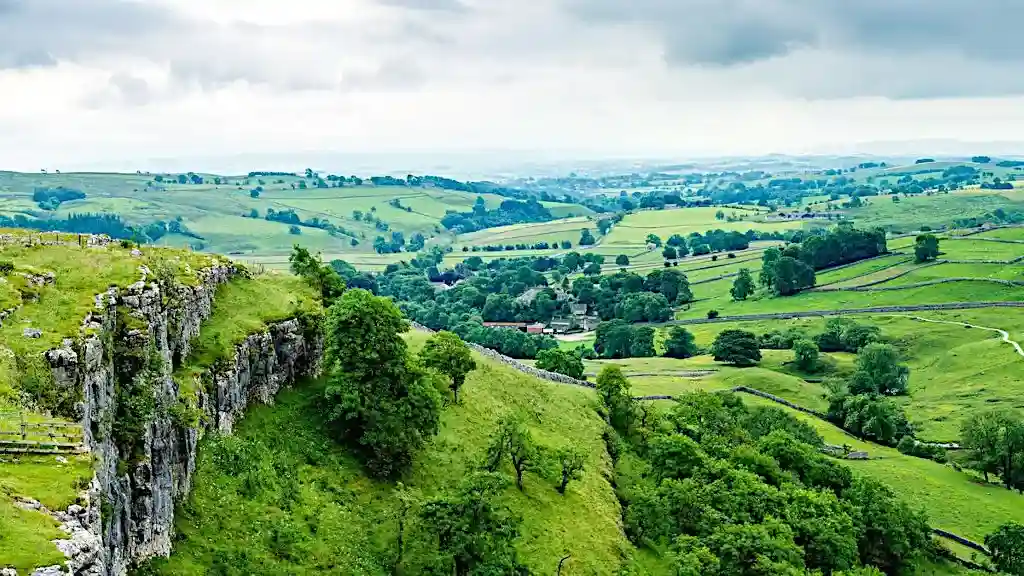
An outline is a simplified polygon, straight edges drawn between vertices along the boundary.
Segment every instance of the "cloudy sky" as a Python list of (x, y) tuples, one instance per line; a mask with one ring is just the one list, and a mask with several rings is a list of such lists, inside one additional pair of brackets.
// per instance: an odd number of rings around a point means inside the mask
[(932, 139), (1016, 142), (1024, 132), (1024, 44), (1016, 38), (1024, 18), (1024, 2), (1001, 0), (595, 0), (0, 0), (0, 169), (83, 166), (126, 169), (153, 158), (296, 154), (330, 151), (371, 153), (527, 150), (567, 156), (680, 156), (854, 150), (869, 142)]

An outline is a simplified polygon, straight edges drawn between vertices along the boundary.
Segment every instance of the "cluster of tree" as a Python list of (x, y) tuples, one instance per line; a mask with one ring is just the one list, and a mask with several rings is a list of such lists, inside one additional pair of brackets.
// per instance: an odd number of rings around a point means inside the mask
[(426, 239), (421, 233), (414, 234), (407, 246), (407, 244), (403, 233), (399, 231), (392, 231), (389, 240), (383, 236), (377, 236), (374, 241), (373, 246), (374, 250), (379, 254), (399, 253), (406, 249), (411, 252), (419, 251), (424, 247)]
[(940, 253), (939, 244), (939, 240), (935, 235), (929, 234), (920, 234), (915, 239), (914, 253), (916, 262), (921, 263), (936, 259)]
[(773, 247), (766, 249), (762, 257), (762, 267), (759, 280), (762, 286), (770, 289), (778, 296), (787, 296), (795, 294), (802, 290), (813, 287), (816, 283), (815, 270), (800, 258), (801, 252), (798, 244), (792, 244), (783, 251)]
[[(898, 352), (889, 345), (876, 342), (864, 346), (858, 353), (855, 372), (848, 380), (828, 379), (825, 384), (831, 390), (827, 416), (829, 420), (855, 435), (884, 445), (895, 446), (905, 437), (912, 436), (914, 432), (904, 412), (888, 397), (906, 394), (910, 368), (900, 362)], [(935, 453), (927, 455), (943, 461), (946, 455)]]
[[(303, 227), (314, 228), (324, 230), (335, 236), (340, 235), (347, 236), (355, 240), (357, 235), (342, 226), (335, 225), (328, 220), (317, 217), (313, 217), (307, 220), (303, 221), (299, 215), (293, 209), (279, 210), (268, 208), (264, 217), (264, 220), (289, 224), (292, 228)], [(248, 216), (252, 218), (259, 218), (258, 210), (252, 209)], [(302, 233), (293, 231), (293, 234)]]
[(819, 452), (824, 442), (810, 426), (776, 407), (747, 408), (737, 396), (694, 392), (683, 397), (666, 413), (632, 400), (628, 382), (615, 367), (607, 367), (598, 377), (597, 388), (610, 429), (605, 436), (616, 470), (615, 482), (622, 501), (626, 534), (636, 545), (667, 549), (676, 574), (715, 576), (733, 575), (833, 573), (860, 574), (901, 573), (930, 552), (930, 532), (925, 515), (902, 502), (890, 489), (870, 478), (853, 475), (849, 469)]
[[(570, 291), (579, 303), (589, 305), (604, 321), (617, 318), (632, 322), (662, 322), (671, 318), (673, 306), (693, 301), (693, 295), (686, 275), (676, 270), (656, 269), (644, 277), (629, 271), (621, 270), (613, 274), (596, 277), (588, 275), (575, 279), (571, 285)], [(600, 273), (600, 265), (593, 261), (583, 271)]]
[(544, 241), (531, 244), (519, 243), (515, 244), (474, 246), (470, 247), (464, 245), (461, 251), (466, 252), (472, 251), (473, 252), (493, 252), (521, 250), (541, 250), (556, 249), (560, 248), (566, 250), (572, 248), (572, 242), (568, 240), (556, 241), (549, 243)]
[(1003, 181), (997, 177), (991, 182), (984, 182), (980, 184), (980, 189), (1003, 190), (1010, 190), (1014, 189), (1013, 183), (1009, 181)]
[(146, 242), (147, 238), (140, 228), (129, 225), (119, 215), (106, 213), (102, 214), (84, 213), (82, 214), (72, 214), (63, 219), (55, 218), (42, 219), (30, 218), (18, 213), (12, 217), (0, 215), (0, 227), (36, 229), (43, 231), (54, 231), (85, 234), (103, 234), (117, 239), (130, 240), (141, 243)]
[(844, 223), (831, 230), (807, 237), (798, 244), (792, 244), (783, 251), (783, 255), (798, 259), (810, 266), (815, 270), (819, 270), (878, 256), (887, 253), (885, 232), (880, 229), (860, 230)]
[(471, 212), (458, 212), (450, 211), (441, 219), (441, 223), (444, 227), (457, 233), (467, 233), (487, 228), (523, 223), (540, 222), (545, 222), (555, 219), (550, 211), (537, 201), (532, 199), (523, 201), (509, 199), (503, 201), (496, 210), (488, 210), (483, 197), (478, 197)]
[(183, 223), (182, 219), (179, 215), (174, 220), (168, 221), (159, 220), (151, 223), (141, 228), (140, 232), (146, 239), (142, 241), (156, 242), (167, 234), (176, 234), (202, 240), (203, 237), (193, 232)]
[(266, 171), (251, 171), (246, 175), (250, 178), (263, 177), (296, 177), (297, 175), (292, 172)]
[(540, 351), (536, 356), (536, 362), (535, 366), (540, 369), (558, 373), (578, 379), (583, 379), (584, 371), (584, 366), (582, 360), (582, 354), (577, 350), (562, 350), (558, 348), (547, 349)]
[(655, 328), (648, 326), (633, 326), (623, 320), (616, 319), (600, 323), (595, 334), (594, 351), (603, 358), (656, 357), (655, 340)]
[(85, 199), (87, 194), (79, 190), (61, 186), (49, 188), (35, 188), (32, 196), (32, 200), (37, 203), (40, 209), (51, 211), (57, 210), (62, 202)]

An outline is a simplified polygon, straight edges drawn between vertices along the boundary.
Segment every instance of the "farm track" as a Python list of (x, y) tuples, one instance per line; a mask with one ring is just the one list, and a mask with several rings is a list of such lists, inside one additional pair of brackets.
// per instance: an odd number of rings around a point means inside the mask
[(1018, 342), (1010, 338), (1009, 332), (999, 328), (984, 326), (962, 322), (938, 320), (925, 318), (919, 316), (903, 315), (895, 315), (899, 317), (909, 318), (915, 320), (930, 323), (934, 323), (956, 325), (999, 333), (1001, 336), (1002, 341), (1013, 346), (1017, 354), (1024, 358), (1024, 347)]

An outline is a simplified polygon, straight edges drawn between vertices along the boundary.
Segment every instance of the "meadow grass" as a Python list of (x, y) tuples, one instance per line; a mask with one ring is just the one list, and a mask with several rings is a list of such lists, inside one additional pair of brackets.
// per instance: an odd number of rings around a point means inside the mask
[[(716, 219), (715, 214), (719, 208), (680, 208), (676, 209), (639, 211), (628, 215), (610, 231), (603, 243), (608, 244), (622, 244), (643, 245), (648, 234), (656, 234), (664, 241), (674, 234), (686, 236), (692, 232), (704, 233), (716, 229), (745, 232), (751, 229), (762, 231), (779, 231), (802, 227), (801, 222), (765, 222), (756, 220), (759, 216), (753, 212), (743, 211), (735, 211), (743, 220), (731, 222)], [(728, 209), (723, 209), (727, 215), (732, 212)]]
[(189, 356), (175, 372), (174, 377), (182, 389), (182, 393), (193, 392), (200, 376), (218, 362), (231, 358), (237, 345), (249, 336), (264, 330), (270, 324), (314, 312), (319, 308), (316, 294), (301, 278), (283, 274), (266, 274), (251, 278), (236, 278), (218, 286), (211, 314), (201, 325), (199, 335), (193, 340)]
[(918, 267), (905, 275), (882, 284), (882, 286), (893, 286), (910, 284), (947, 278), (989, 278), (1016, 281), (1024, 281), (1024, 262), (1013, 265), (974, 263), (942, 263), (931, 266)]
[(716, 297), (692, 304), (688, 310), (682, 310), (676, 315), (680, 318), (704, 317), (709, 310), (718, 310), (722, 316), (800, 311), (830, 311), (870, 307), (955, 302), (1024, 301), (1024, 288), (1007, 286), (981, 281), (961, 282), (889, 291), (843, 292), (802, 292), (790, 297), (772, 297), (767, 295), (742, 301), (733, 301), (726, 290)]
[(901, 263), (907, 262), (912, 259), (905, 255), (891, 255), (864, 261), (842, 268), (834, 270), (824, 270), (817, 273), (816, 278), (818, 286), (846, 281), (852, 279), (857, 278), (883, 270)]
[(1021, 207), (1020, 202), (1011, 201), (1007, 197), (991, 192), (984, 194), (953, 194), (919, 195), (901, 198), (899, 203), (892, 202), (889, 196), (868, 197), (869, 203), (863, 207), (844, 210), (845, 214), (853, 220), (856, 226), (861, 228), (880, 227), (895, 231), (908, 232), (926, 225), (936, 229), (944, 225), (952, 225), (955, 220), (982, 216), (999, 208), (1008, 210)]
[[(180, 511), (176, 525), (179, 536), (170, 560), (155, 562), (159, 574), (204, 574), (219, 559), (241, 554), (292, 574), (346, 573), (387, 574), (394, 557), (398, 499), (393, 485), (369, 480), (346, 450), (330, 439), (317, 407), (323, 384), (309, 383), (281, 392), (274, 407), (253, 407), (237, 427), (232, 440), (208, 439), (201, 447), (194, 492)], [(596, 414), (596, 396), (592, 391), (540, 381), (477, 356), (480, 368), (469, 375), (458, 404), (444, 408), (440, 432), (418, 456), (404, 483), (420, 500), (446, 492), (479, 465), (498, 422), (505, 414), (522, 413), (537, 443), (551, 448), (577, 442), (588, 456), (583, 479), (570, 484), (565, 496), (558, 495), (551, 480), (527, 471), (524, 493), (515, 489), (511, 470), (503, 470), (511, 483), (501, 496), (502, 503), (522, 518), (522, 533), (516, 545), (522, 559), (534, 573), (552, 572), (566, 550), (573, 555), (562, 574), (615, 574), (630, 547), (621, 530), (619, 505), (609, 482), (610, 465), (601, 436), (605, 424)], [(294, 479), (291, 503), (283, 506), (275, 490), (248, 488), (244, 476), (218, 459), (225, 451), (215, 443), (224, 443), (262, 443), (281, 476)], [(278, 535), (288, 525), (290, 538), (301, 543), (295, 554), (282, 554)], [(417, 555), (422, 542), (409, 537), (406, 558)], [(413, 350), (420, 348), (426, 335), (408, 334)]]
[(50, 540), (66, 537), (65, 533), (58, 529), (58, 523), (51, 517), (41, 512), (24, 510), (14, 505), (15, 497), (35, 499), (51, 510), (64, 510), (78, 499), (78, 493), (92, 477), (91, 460), (86, 456), (70, 456), (67, 464), (55, 464), (53, 456), (24, 456), (0, 461), (0, 568), (10, 566), (27, 575), (34, 568), (62, 563), (66, 559)]
[(956, 239), (945, 238), (940, 240), (940, 258), (955, 260), (1009, 260), (1024, 256), (1024, 244), (996, 243), (968, 238)]
[(560, 242), (564, 240), (571, 242), (574, 249), (583, 252), (588, 248), (577, 246), (583, 229), (590, 229), (595, 238), (599, 236), (595, 222), (586, 217), (575, 217), (541, 223), (527, 223), (486, 229), (458, 236), (454, 245), (455, 250), (459, 251), (464, 246), (507, 245), (526, 244), (530, 245), (542, 242)]
[(1009, 240), (1024, 241), (1024, 227), (1014, 227), (1012, 228), (1005, 228), (992, 230), (980, 233), (969, 237), (974, 239), (983, 238), (987, 238)]

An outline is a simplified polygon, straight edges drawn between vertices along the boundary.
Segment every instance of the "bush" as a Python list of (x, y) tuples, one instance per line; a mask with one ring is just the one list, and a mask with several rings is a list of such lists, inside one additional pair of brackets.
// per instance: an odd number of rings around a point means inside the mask
[(2, 260), (0, 263), (0, 275), (6, 275), (11, 273), (14, 269), (14, 263), (8, 260)]
[(728, 253), (727, 256), (727, 258), (731, 259), (735, 259), (736, 257), (737, 256), (733, 253)]
[(757, 346), (756, 336), (752, 333), (741, 330), (731, 329), (722, 332), (717, 336), (712, 346), (711, 351), (716, 361), (724, 362), (740, 366), (749, 366), (756, 365), (761, 359), (761, 354)]
[(707, 312), (707, 318), (710, 319), (714, 319), (719, 317), (719, 311), (712, 309)]

